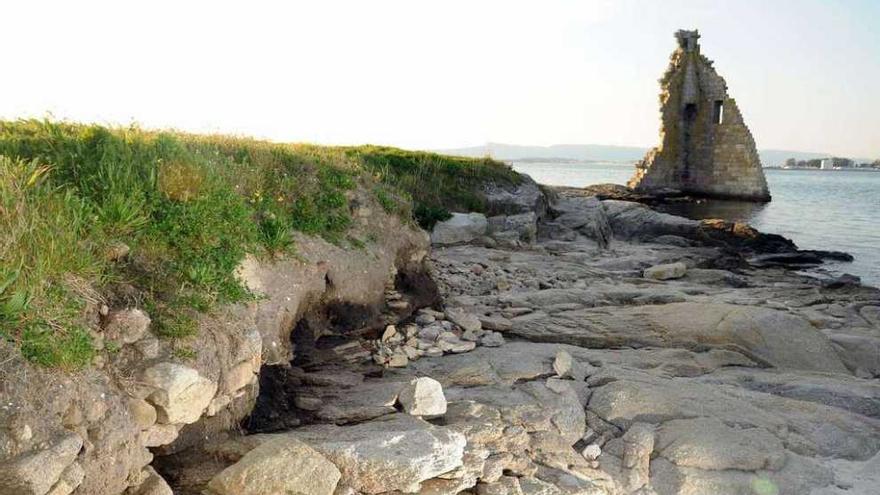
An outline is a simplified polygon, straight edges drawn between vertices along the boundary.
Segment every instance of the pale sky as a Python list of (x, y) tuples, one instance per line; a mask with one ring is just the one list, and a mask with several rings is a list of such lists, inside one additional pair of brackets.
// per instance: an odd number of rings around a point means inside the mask
[(217, 1), (30, 1), (4, 2), (0, 8), (0, 40), (3, 50), (0, 84), (0, 119), (47, 115), (80, 121), (251, 135), (275, 140), (343, 144), (377, 143), (413, 148), (448, 148), (495, 142), (536, 145), (565, 143), (652, 146), (658, 141), (658, 82), (675, 44), (672, 33), (679, 28), (699, 28), (703, 51), (727, 81), (760, 147), (824, 152), (847, 156), (880, 158), (880, 1), (758, 0), (705, 1), (683, 0), (512, 1), (326, 0), (309, 2)]

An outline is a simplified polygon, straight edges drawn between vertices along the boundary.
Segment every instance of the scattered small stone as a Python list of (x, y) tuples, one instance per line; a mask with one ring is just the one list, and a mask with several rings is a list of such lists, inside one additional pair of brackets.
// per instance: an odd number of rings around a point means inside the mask
[(452, 332), (444, 332), (439, 337), (437, 341), (437, 345), (443, 352), (460, 353), (468, 352), (476, 348), (476, 343), (472, 341), (465, 341), (461, 339)]
[(117, 262), (122, 260), (127, 257), (130, 252), (130, 247), (124, 243), (120, 242), (113, 242), (107, 247), (106, 256), (109, 261)]
[(588, 444), (593, 443), (598, 443), (594, 441), (600, 436), (591, 428), (587, 427), (583, 436), (582, 437), (581, 442)]
[(479, 319), (475, 315), (466, 312), (458, 308), (450, 308), (446, 310), (446, 315), (448, 319), (466, 331), (471, 331), (476, 332), (482, 329), (482, 325)]
[(469, 330), (462, 333), (461, 339), (466, 341), (477, 342), (482, 335), (482, 332), (479, 333)]
[(141, 339), (146, 333), (151, 321), (147, 314), (141, 310), (136, 308), (128, 308), (111, 312), (108, 316), (104, 326), (104, 331), (106, 338), (125, 344), (131, 344)]
[(504, 332), (508, 331), (512, 328), (512, 324), (509, 319), (502, 317), (478, 316), (481, 322), (483, 329)]
[(398, 300), (394, 301), (390, 301), (387, 305), (390, 309), (400, 311), (409, 308), (409, 303), (404, 300)]
[(388, 325), (385, 329), (382, 335), (381, 339), (383, 342), (387, 342), (393, 337), (397, 335), (397, 331), (395, 325)]
[(432, 315), (428, 314), (420, 314), (415, 318), (415, 322), (419, 325), (425, 326), (435, 322), (436, 318)]
[(396, 368), (407, 367), (409, 360), (406, 353), (402, 349), (398, 348), (393, 353), (387, 362), (387, 366)]
[(563, 350), (559, 350), (556, 355), (553, 365), (553, 369), (560, 378), (567, 378), (571, 377), (574, 364), (572, 356), (567, 352)]
[(445, 331), (443, 326), (438, 323), (421, 328), (419, 332), (419, 338), (425, 340), (434, 341)]
[(406, 325), (404, 328), (403, 334), (405, 335), (407, 339), (409, 339), (413, 338), (418, 334), (419, 328), (417, 325)]
[(434, 346), (422, 351), (425, 353), (422, 355), (429, 357), (438, 357), (443, 356), (444, 353), (445, 352), (438, 347)]
[(600, 456), (602, 451), (600, 446), (594, 443), (588, 445), (583, 449), (581, 453), (584, 458), (590, 461), (595, 461)]
[(683, 277), (687, 271), (687, 266), (681, 262), (677, 262), (675, 263), (656, 265), (644, 270), (643, 277), (648, 279), (661, 280), (675, 279)]
[(498, 347), (504, 344), (505, 340), (503, 336), (498, 332), (491, 331), (487, 332), (480, 338), (479, 343), (484, 346), (489, 347)]
[(418, 359), (421, 355), (421, 351), (413, 346), (405, 345), (407, 346), (402, 347), (403, 351), (407, 357), (410, 361), (414, 361)]
[(32, 439), (33, 435), (32, 428), (26, 424), (22, 424), (19, 426), (11, 428), (11, 435), (17, 443), (21, 444), (27, 442)]
[(445, 318), (444, 312), (435, 310), (430, 308), (422, 308), (418, 310), (420, 315), (426, 315), (433, 316), (436, 320), (441, 320)]
[(476, 275), (480, 275), (484, 272), (484, 268), (482, 265), (476, 264), (471, 267), (470, 271)]
[(413, 380), (400, 392), (398, 400), (406, 413), (416, 416), (436, 416), (446, 414), (447, 403), (442, 386), (439, 382), (429, 377), (421, 377)]
[(160, 349), (160, 341), (151, 335), (148, 335), (133, 344), (135, 348), (145, 359), (153, 359), (158, 357)]

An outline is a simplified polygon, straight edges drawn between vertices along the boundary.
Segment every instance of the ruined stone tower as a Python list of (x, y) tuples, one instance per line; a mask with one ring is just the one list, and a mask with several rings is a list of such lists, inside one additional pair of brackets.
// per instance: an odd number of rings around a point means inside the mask
[(661, 143), (636, 164), (636, 172), (627, 185), (640, 192), (659, 192), (673, 189), (688, 194), (765, 202), (771, 199), (752, 135), (744, 122), (734, 99), (729, 97), (724, 79), (716, 73), (709, 59), (700, 54), (699, 31), (680, 30), (675, 34), (679, 46), (672, 54), (669, 66), (661, 81)]

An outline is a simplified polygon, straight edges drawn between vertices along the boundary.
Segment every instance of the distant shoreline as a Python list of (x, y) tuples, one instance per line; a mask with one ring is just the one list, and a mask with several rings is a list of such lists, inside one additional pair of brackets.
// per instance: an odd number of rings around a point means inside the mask
[[(609, 160), (587, 159), (553, 158), (518, 158), (516, 159), (505, 159), (500, 161), (511, 164), (570, 164), (593, 165), (634, 166), (636, 161), (619, 161)], [(851, 167), (828, 169), (822, 169), (810, 167), (797, 167), (767, 166), (762, 170), (801, 171), (830, 172), (850, 171), (859, 172), (880, 172), (880, 169), (874, 168), (859, 168)]]
[(799, 171), (831, 172), (851, 171), (854, 172), (880, 172), (880, 169), (870, 168), (856, 168), (852, 167), (827, 169), (820, 169), (809, 167), (787, 167), (772, 166), (763, 168), (766, 170)]

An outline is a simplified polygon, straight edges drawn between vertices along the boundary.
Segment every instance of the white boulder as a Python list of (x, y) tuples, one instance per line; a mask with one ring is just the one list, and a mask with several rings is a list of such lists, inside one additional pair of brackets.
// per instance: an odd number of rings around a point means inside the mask
[(441, 384), (437, 381), (429, 377), (421, 377), (413, 380), (401, 391), (398, 400), (403, 407), (404, 411), (413, 416), (434, 416), (446, 414), (447, 402)]

